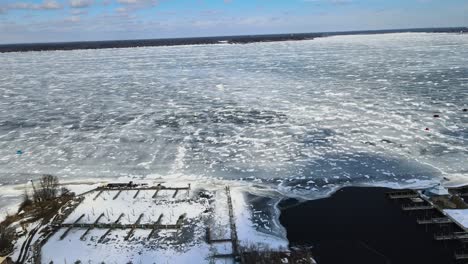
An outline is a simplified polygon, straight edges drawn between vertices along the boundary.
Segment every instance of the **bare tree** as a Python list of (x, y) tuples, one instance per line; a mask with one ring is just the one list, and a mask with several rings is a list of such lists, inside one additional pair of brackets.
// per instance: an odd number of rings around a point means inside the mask
[(61, 187), (60, 190), (60, 196), (65, 196), (70, 195), (72, 194), (69, 189), (65, 187)]
[(59, 192), (59, 182), (58, 177), (51, 175), (43, 175), (40, 180), (40, 189), (36, 191), (34, 199), (36, 201), (41, 201), (50, 200), (56, 198)]

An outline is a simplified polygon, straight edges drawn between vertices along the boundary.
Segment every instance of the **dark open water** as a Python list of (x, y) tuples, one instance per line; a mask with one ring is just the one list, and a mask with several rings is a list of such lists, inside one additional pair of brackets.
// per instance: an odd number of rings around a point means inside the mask
[[(417, 216), (404, 213), (401, 209), (400, 204), (387, 198), (385, 193), (391, 190), (384, 188), (343, 188), (329, 198), (311, 201), (282, 210), (280, 219), (281, 223), (287, 230), (287, 237), (291, 244), (313, 246), (314, 257), (321, 264), (342, 264), (346, 263), (369, 264), (446, 264), (455, 263), (454, 254), (457, 244), (437, 241), (433, 239), (434, 229), (429, 228), (426, 232), (426, 227), (416, 224)], [(286, 206), (285, 202), (279, 205)]]

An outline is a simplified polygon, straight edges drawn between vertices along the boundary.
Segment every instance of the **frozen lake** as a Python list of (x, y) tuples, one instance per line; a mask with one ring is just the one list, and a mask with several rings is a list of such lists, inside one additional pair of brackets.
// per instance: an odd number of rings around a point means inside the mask
[(33, 52), (0, 54), (0, 185), (21, 184), (45, 172), (71, 180), (126, 177), (180, 176), (251, 181), (257, 184), (312, 197), (322, 194), (338, 186), (356, 184), (414, 184), (442, 179), (468, 180), (468, 113), (463, 111), (468, 105), (468, 35), (446, 34), (406, 33), (380, 35), (341, 36), (293, 42), (257, 43), (242, 45), (213, 45), (92, 50)]

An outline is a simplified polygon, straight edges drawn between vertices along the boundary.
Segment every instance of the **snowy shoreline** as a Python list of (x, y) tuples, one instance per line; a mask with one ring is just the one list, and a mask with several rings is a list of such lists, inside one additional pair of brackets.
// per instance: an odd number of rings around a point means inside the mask
[[(174, 182), (197, 181), (208, 186), (225, 185), (237, 186), (247, 193), (249, 192), (279, 197), (280, 201), (282, 199), (294, 198), (305, 201), (310, 200), (323, 199), (331, 196), (342, 188), (349, 187), (384, 187), (394, 189), (424, 189), (439, 184), (442, 179), (435, 178), (428, 180), (411, 180), (404, 182), (388, 182), (384, 181), (380, 182), (364, 183), (337, 185), (331, 184), (327, 192), (320, 191), (312, 192), (308, 189), (306, 193), (298, 190), (294, 190), (294, 186), (280, 187), (282, 186), (262, 186), (261, 184), (239, 180), (229, 181), (231, 180), (220, 180), (214, 179), (185, 177), (181, 176), (181, 180), (177, 180), (177, 176), (166, 178), (162, 177), (150, 178), (142, 178), (122, 177), (115, 179), (109, 179), (107, 178), (100, 180), (93, 178), (68, 181), (65, 177), (61, 184), (77, 194), (80, 194), (93, 189), (110, 182), (124, 182), (133, 181), (150, 184), (154, 182)], [(0, 185), (0, 192), (3, 202), (0, 206), (0, 222), (4, 219), (7, 214), (15, 214), (21, 201), (21, 197), (25, 189), (32, 189), (29, 182), (24, 184), (8, 185)], [(464, 186), (466, 182), (462, 176), (452, 181), (445, 181), (444, 185), (448, 187)]]
[[(299, 195), (300, 193), (289, 192), (285, 189), (263, 188), (257, 184), (236, 181), (197, 179), (170, 177), (172, 178), (157, 178), (135, 181), (136, 184), (143, 184), (147, 186), (155, 186), (159, 184), (171, 186), (185, 186), (190, 183), (194, 190), (206, 190), (210, 192), (217, 193), (214, 206), (218, 221), (227, 223), (226, 200), (222, 190), (227, 186), (231, 186), (235, 215), (238, 231), (239, 243), (244, 247), (255, 245), (274, 250), (283, 250), (288, 248), (290, 242), (287, 238), (287, 230), (280, 220), (283, 209), (279, 205), (287, 199), (296, 198), (298, 203), (306, 205), (308, 201), (321, 200), (326, 201), (344, 188), (351, 187), (401, 189), (423, 189), (432, 187), (440, 183), (440, 179), (435, 179), (424, 181), (409, 181), (402, 183), (381, 182), (377, 184), (364, 184), (349, 186), (338, 186), (331, 191), (313, 198)], [(93, 202), (93, 197), (98, 197), (97, 192), (111, 181), (100, 181), (82, 180), (62, 183), (62, 185), (89, 201), (74, 210), (64, 223), (71, 224), (81, 215), (88, 215), (85, 222), (93, 220), (99, 213), (99, 208), (113, 208), (105, 210), (103, 219), (100, 223), (107, 223), (120, 214), (131, 212), (123, 222), (123, 224), (131, 224), (139, 214), (152, 213), (143, 217), (144, 221), (150, 221), (157, 216), (154, 209), (149, 209), (154, 203), (147, 200), (148, 205), (140, 204), (133, 204), (138, 192), (125, 192), (112, 204), (112, 198), (115, 194), (108, 193), (98, 198), (108, 200), (107, 205)], [(59, 242), (60, 232), (51, 238), (59, 243), (46, 244), (44, 254), (48, 260), (67, 259), (67, 262), (76, 261), (72, 258), (82, 258), (79, 252), (88, 252), (99, 249), (95, 252), (114, 252), (109, 249), (104, 249), (105, 245), (96, 244), (96, 247), (88, 248), (91, 242), (92, 246), (104, 232), (96, 230), (89, 238), (87, 245), (78, 245)], [(182, 204), (182, 211), (173, 206), (169, 194), (160, 194), (163, 201), (169, 198), (169, 204), (165, 205), (168, 217), (163, 224), (173, 224), (178, 216), (185, 211), (189, 212), (188, 218), (195, 217), (205, 209), (199, 208), (194, 211), (190, 208), (191, 201), (186, 206)], [(181, 259), (198, 257), (199, 262), (212, 253), (212, 248), (204, 246), (191, 248), (180, 247), (175, 243), (176, 248), (187, 250), (187, 254), (180, 255)], [(67, 256), (55, 256), (56, 248), (62, 248), (64, 253), (68, 247), (80, 248), (75, 255)], [(114, 248), (123, 247), (124, 242), (119, 240), (125, 237), (125, 232), (116, 232), (110, 243), (114, 243)], [(121, 249), (129, 251), (128, 259), (139, 259), (139, 255), (133, 255), (129, 252), (141, 252), (145, 256), (145, 247), (139, 248), (133, 247)], [(169, 251), (162, 254), (156, 255), (149, 258), (170, 259), (177, 251)], [(15, 246), (13, 256), (17, 257), (24, 239), (20, 238)], [(91, 254), (88, 259), (112, 259), (111, 255), (95, 255)], [(82, 233), (73, 231), (69, 241), (79, 241)], [(143, 202), (152, 196), (143, 189), (139, 199)], [(27, 187), (15, 186), (9, 194), (20, 193)], [(147, 235), (144, 230), (140, 230), (134, 234), (142, 240)], [(122, 178), (115, 182), (125, 183), (136, 179)], [(460, 183), (451, 183), (451, 187), (464, 185)], [(226, 251), (226, 245), (222, 248), (217, 246), (217, 250)], [(198, 242), (190, 245), (203, 245)], [(147, 244), (150, 248), (156, 245)], [(11, 205), (11, 211), (16, 205)], [(199, 229), (198, 234), (204, 233)], [(160, 209), (155, 210), (161, 213)], [(172, 236), (167, 232), (168, 237)], [(225, 235), (227, 231), (223, 231)]]

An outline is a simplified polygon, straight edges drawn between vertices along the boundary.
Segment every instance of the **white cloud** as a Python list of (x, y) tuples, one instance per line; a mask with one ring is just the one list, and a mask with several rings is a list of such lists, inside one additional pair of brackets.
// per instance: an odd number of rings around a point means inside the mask
[(84, 9), (74, 9), (76, 10), (72, 10), (71, 13), (71, 14), (75, 16), (80, 15), (84, 15), (88, 14), (88, 11)]
[(122, 8), (122, 6), (115, 9), (116, 12), (120, 15), (128, 15), (134, 11), (141, 9), (146, 8), (157, 5), (159, 1), (157, 0), (115, 0), (120, 4), (124, 6)]
[[(163, 1), (145, 0), (112, 0), (117, 6), (113, 5), (107, 6), (105, 10), (92, 15), (85, 15), (91, 10), (84, 8), (74, 8), (63, 12), (62, 16), (38, 16), (34, 19), (2, 19), (9, 16), (8, 11), (10, 7), (4, 0), (0, 0), (0, 9), (3, 7), (7, 14), (0, 15), (0, 43), (89, 40), (154, 38), (224, 35), (259, 34), (297, 32), (309, 32), (340, 31), (366, 29), (397, 28), (460, 26), (468, 26), (467, 5), (431, 10), (396, 8), (385, 10), (366, 9), (361, 6), (353, 5), (357, 0), (352, 1), (347, 12), (335, 12), (327, 9), (328, 12), (315, 12), (299, 15), (294, 13), (274, 14), (242, 14), (236, 15), (224, 10), (203, 10), (181, 15), (181, 11), (175, 15), (172, 10), (154, 10), (157, 15), (145, 16), (133, 11), (150, 7), (151, 5)], [(32, 0), (8, 0), (8, 2), (23, 3), (22, 8), (36, 9), (47, 8), (46, 1), (38, 2), (34, 5), (26, 5)], [(110, 0), (94, 0), (94, 5), (103, 5)], [(322, 4), (329, 3), (342, 0), (315, 0)], [(71, 0), (55, 0), (60, 3), (64, 3), (68, 6)]]
[(60, 9), (61, 7), (61, 5), (57, 2), (54, 0), (45, 0), (42, 5), (41, 4), (42, 9)]
[(127, 11), (127, 9), (123, 7), (119, 7), (121, 8), (116, 8), (115, 11), (119, 13), (126, 13)]
[(349, 4), (353, 2), (352, 0), (302, 0), (303, 2), (316, 3), (330, 3), (336, 5), (344, 5)]
[(91, 6), (93, 3), (94, 5), (94, 0), (69, 0), (69, 5), (74, 8), (83, 8)]
[(156, 0), (117, 0), (118, 3), (126, 5), (140, 5), (153, 4), (157, 4), (158, 1)]
[(79, 16), (70, 16), (71, 17), (67, 17), (65, 20), (66, 22), (70, 22), (75, 23), (80, 21), (81, 20)]
[(22, 2), (17, 2), (9, 5), (8, 8), (11, 9), (17, 9), (36, 10), (46, 10), (61, 9), (62, 7), (57, 1), (53, 0), (44, 0), (42, 3), (38, 4)]

